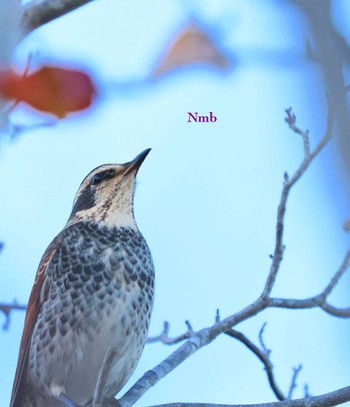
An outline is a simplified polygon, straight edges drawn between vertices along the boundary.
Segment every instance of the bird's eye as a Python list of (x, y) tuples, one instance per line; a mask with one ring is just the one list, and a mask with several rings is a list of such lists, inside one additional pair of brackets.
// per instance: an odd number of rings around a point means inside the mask
[(104, 178), (103, 178), (102, 174), (98, 174), (100, 173), (94, 175), (91, 181), (91, 185), (97, 185), (102, 182)]
[(91, 180), (91, 185), (97, 185), (101, 183), (101, 182), (112, 178), (116, 175), (116, 171), (111, 169), (109, 170), (103, 171), (94, 175)]

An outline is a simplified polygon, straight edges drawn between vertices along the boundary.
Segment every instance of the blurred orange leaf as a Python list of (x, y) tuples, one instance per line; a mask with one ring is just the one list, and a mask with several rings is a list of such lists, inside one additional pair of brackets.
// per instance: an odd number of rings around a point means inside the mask
[(90, 106), (96, 93), (95, 87), (91, 79), (85, 72), (66, 68), (51, 66), (44, 66), (31, 74), (22, 76), (12, 70), (6, 70), (0, 71), (0, 94), (6, 99), (14, 99), (18, 102), (24, 102), (36, 109), (41, 111), (50, 113), (62, 118), (69, 113), (82, 110)]
[(154, 71), (154, 76), (160, 76), (165, 73), (174, 69), (187, 66), (198, 63), (203, 63), (212, 65), (222, 69), (226, 69), (230, 66), (230, 61), (219, 48), (211, 37), (195, 22), (190, 22), (181, 32), (177, 34), (168, 48), (165, 52)]

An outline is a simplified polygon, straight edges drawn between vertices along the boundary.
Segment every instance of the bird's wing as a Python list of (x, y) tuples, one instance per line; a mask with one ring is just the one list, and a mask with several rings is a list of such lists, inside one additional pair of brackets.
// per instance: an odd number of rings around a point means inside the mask
[(46, 276), (46, 271), (57, 249), (61, 234), (59, 234), (51, 243), (46, 250), (42, 258), (38, 268), (34, 284), (30, 295), (26, 313), (24, 328), (21, 341), (17, 366), (12, 392), (10, 407), (20, 407), (21, 403), (22, 393), (24, 389), (23, 387), (25, 383), (23, 381), (24, 377), (25, 367), (28, 361), (28, 353), (31, 341), (31, 338), (37, 319), (41, 306), (47, 294), (43, 292), (44, 284)]

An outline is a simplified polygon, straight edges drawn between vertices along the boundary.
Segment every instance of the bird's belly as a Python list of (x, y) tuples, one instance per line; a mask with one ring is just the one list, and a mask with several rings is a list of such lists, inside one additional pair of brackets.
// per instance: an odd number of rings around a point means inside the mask
[[(110, 397), (115, 396), (116, 392), (120, 390), (126, 382), (132, 373), (140, 357), (143, 345), (140, 342), (140, 337), (135, 335), (134, 333), (127, 336), (123, 331), (117, 329), (102, 336), (98, 336), (91, 342), (82, 341), (81, 345), (78, 344), (77, 348), (73, 350), (75, 362), (70, 363), (67, 370), (63, 367), (65, 371), (65, 378), (63, 379), (61, 374), (53, 374), (51, 385), (63, 382), (65, 394), (78, 405), (83, 405), (92, 400), (100, 371), (106, 356), (111, 347), (113, 347), (113, 360), (110, 367), (104, 395)], [(143, 342), (145, 338), (141, 338)]]
[(41, 332), (33, 333), (30, 361), (35, 375), (34, 381), (43, 382), (46, 392), (55, 397), (62, 392), (78, 405), (83, 405), (90, 401), (93, 397), (99, 373), (108, 350), (112, 347), (116, 350), (107, 381), (105, 395), (109, 397), (114, 396), (126, 382), (132, 373), (140, 357), (147, 332), (148, 321), (145, 325), (145, 318), (149, 320), (149, 316), (135, 310), (132, 306), (132, 298), (124, 297), (114, 300), (109, 306), (104, 305), (85, 308), (86, 312), (73, 324), (64, 324), (64, 329), (58, 325), (55, 335), (50, 339), (50, 346), (38, 346), (44, 342), (38, 340)]

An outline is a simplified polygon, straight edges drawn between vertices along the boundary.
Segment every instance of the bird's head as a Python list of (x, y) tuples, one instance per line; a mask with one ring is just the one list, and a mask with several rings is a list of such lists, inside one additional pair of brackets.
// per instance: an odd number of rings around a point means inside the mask
[(91, 171), (85, 178), (81, 184), (76, 194), (73, 204), (73, 208), (67, 224), (72, 224), (84, 220), (89, 220), (111, 226), (128, 227), (137, 228), (134, 216), (133, 205), (135, 185), (135, 177), (141, 165), (151, 149), (146, 149), (133, 160), (123, 164), (105, 164), (98, 167)]

